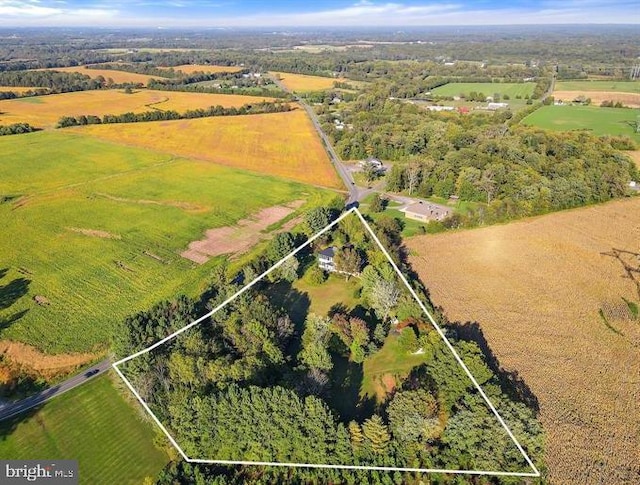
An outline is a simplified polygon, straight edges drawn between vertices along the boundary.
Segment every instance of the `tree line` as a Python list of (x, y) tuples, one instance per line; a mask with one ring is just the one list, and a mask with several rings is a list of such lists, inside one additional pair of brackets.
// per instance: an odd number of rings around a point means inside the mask
[(53, 71), (42, 71), (30, 70), (28, 71), (10, 71), (0, 72), (0, 85), (12, 87), (23, 87), (46, 88), (52, 93), (57, 93), (101, 89), (106, 86), (106, 80), (102, 78), (93, 79), (86, 75), (78, 73), (72, 73)]
[(155, 121), (162, 121), (222, 116), (233, 116), (272, 113), (287, 112), (293, 109), (290, 104), (284, 103), (261, 102), (253, 104), (247, 104), (237, 108), (233, 107), (226, 108), (218, 105), (207, 108), (192, 110), (188, 110), (182, 113), (171, 110), (155, 110), (138, 113), (128, 112), (120, 115), (106, 114), (101, 118), (94, 115), (64, 116), (60, 118), (56, 126), (58, 128), (64, 128), (74, 126), (80, 126), (98, 124), (131, 123)]
[(36, 131), (38, 130), (27, 123), (16, 123), (9, 125), (0, 125), (0, 136), (19, 134), (28, 133)]

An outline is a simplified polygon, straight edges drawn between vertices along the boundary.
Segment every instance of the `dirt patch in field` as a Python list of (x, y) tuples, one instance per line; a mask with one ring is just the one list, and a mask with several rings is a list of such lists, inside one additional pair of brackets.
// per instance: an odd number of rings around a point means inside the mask
[(0, 340), (0, 354), (7, 363), (18, 367), (23, 371), (39, 375), (48, 378), (61, 374), (69, 372), (80, 366), (99, 358), (101, 354), (91, 353), (65, 354), (50, 355), (41, 352), (34, 347), (23, 343), (6, 340)]
[(79, 228), (75, 228), (71, 227), (72, 228), (67, 228), (73, 232), (79, 233), (84, 235), (92, 237), (96, 237), (106, 239), (121, 239), (121, 236), (104, 231), (99, 230)]
[(388, 394), (392, 393), (396, 386), (396, 379), (394, 375), (388, 373), (383, 375), (381, 379), (386, 392), (386, 394)]
[[(503, 225), (431, 236), (420, 236), (407, 240), (412, 264), (429, 290), (434, 304), (442, 306), (450, 321), (461, 322), (461, 330), (472, 338), (485, 339), (502, 368), (517, 374), (538, 400), (541, 421), (546, 433), (546, 460), (550, 483), (561, 484), (639, 484), (640, 430), (640, 322), (629, 320), (623, 299), (638, 303), (640, 299), (639, 274), (640, 258), (640, 197), (523, 220)], [(600, 315), (601, 310), (611, 320), (607, 323)]]
[(277, 223), (292, 213), (304, 203), (301, 199), (282, 206), (274, 206), (263, 209), (249, 218), (241, 220), (235, 225), (207, 230), (204, 239), (189, 243), (188, 250), (182, 251), (181, 256), (199, 264), (203, 264), (213, 257), (226, 254), (234, 256), (245, 252), (254, 245), (268, 236), (263, 231), (273, 224)]
[(147, 205), (154, 205), (174, 207), (187, 211), (196, 212), (201, 212), (209, 210), (207, 207), (182, 201), (159, 201), (143, 199), (132, 199), (113, 196), (102, 193), (97, 193), (97, 195), (113, 201)]
[(639, 169), (640, 167), (640, 150), (636, 150), (634, 151), (630, 151), (624, 152), (632, 158), (638, 167)]
[(635, 108), (640, 107), (640, 94), (635, 93), (604, 91), (555, 91), (553, 94), (555, 100), (562, 100), (566, 102), (570, 102), (579, 97), (590, 98), (593, 105), (598, 106), (604, 101), (620, 102), (625, 106)]

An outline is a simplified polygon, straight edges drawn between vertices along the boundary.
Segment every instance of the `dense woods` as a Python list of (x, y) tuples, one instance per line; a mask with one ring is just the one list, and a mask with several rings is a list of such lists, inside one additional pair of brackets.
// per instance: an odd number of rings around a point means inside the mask
[[(343, 219), (336, 228), (210, 317), (175, 339), (123, 365), (122, 370), (161, 421), (165, 423), (190, 457), (215, 459), (414, 467), (503, 469), (516, 471), (526, 469), (526, 463), (465, 375), (437, 332), (433, 329), (355, 215)], [(365, 405), (359, 400), (346, 402), (335, 377), (344, 364), (357, 373), (366, 359), (372, 358), (396, 338), (406, 356), (419, 351), (424, 363), (414, 368), (400, 386), (382, 402)], [(171, 464), (160, 476), (157, 483), (187, 482), (203, 476), (213, 483), (240, 483), (244, 480), (310, 480), (352, 483), (365, 479), (371, 483), (405, 483), (418, 478), (420, 474), (296, 469), (287, 470), (200, 468)], [(276, 296), (287, 287), (286, 302), (296, 294), (291, 284), (317, 270), (316, 252), (329, 244), (341, 248), (335, 258), (336, 269), (344, 275), (329, 277), (358, 285), (358, 311), (338, 305), (327, 314), (297, 314), (293, 304), (286, 305)], [(499, 407), (505, 419), (517, 428), (527, 450), (536, 457), (541, 453), (541, 429), (532, 410), (515, 398), (489, 367), (477, 343), (460, 340), (451, 332), (449, 337), (475, 377)], [(193, 318), (196, 303), (183, 299), (166, 302), (126, 320), (114, 334), (113, 349), (118, 356), (130, 355)], [(308, 213), (298, 233), (282, 233), (242, 272), (246, 281), (271, 262), (278, 261), (309, 235), (337, 215), (336, 210), (319, 208)], [(383, 216), (373, 228), (406, 272), (399, 223)], [(222, 270), (214, 276), (206, 307), (213, 308), (243, 286), (229, 281)], [(395, 330), (393, 320), (410, 322)], [(441, 324), (447, 323), (442, 315), (432, 308)], [(312, 285), (325, 285), (326, 275)], [(424, 290), (414, 283), (417, 290), (426, 298)]]
[[(372, 157), (396, 162), (386, 176), (386, 189), (421, 197), (437, 196), (445, 199), (455, 195), (461, 200), (482, 203), (464, 217), (456, 216), (447, 224), (454, 226), (488, 223), (610, 200), (626, 195), (628, 181), (640, 178), (637, 168), (632, 161), (617, 150), (633, 148), (635, 143), (628, 138), (618, 137), (599, 138), (585, 131), (559, 133), (521, 126), (511, 121), (524, 117), (530, 110), (514, 115), (509, 109), (494, 112), (446, 113), (429, 112), (420, 107), (389, 96), (398, 84), (404, 86), (400, 79), (393, 78), (381, 82), (353, 101), (344, 101), (338, 109), (331, 109), (328, 101), (318, 108), (329, 136), (343, 159), (354, 160)], [(333, 121), (336, 116), (350, 129), (337, 129)]]

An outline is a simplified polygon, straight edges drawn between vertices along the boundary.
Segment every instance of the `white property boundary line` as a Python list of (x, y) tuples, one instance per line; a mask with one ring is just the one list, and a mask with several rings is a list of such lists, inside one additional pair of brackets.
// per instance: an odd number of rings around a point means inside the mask
[[(541, 477), (540, 473), (467, 367), (434, 319), (382, 244), (358, 209), (354, 207), (350, 209), (334, 221), (242, 288), (212, 310), (194, 321), (148, 347), (117, 361), (112, 365), (117, 373), (183, 458), (190, 463), (228, 465), (248, 465), (286, 467), (297, 467), (331, 469), (388, 471), (476, 475), (527, 477)], [(516, 472), (473, 470), (461, 470), (372, 466), (298, 463), (268, 462), (225, 460), (209, 460), (189, 458), (121, 371), (118, 366), (141, 355), (145, 354), (165, 343), (208, 318), (249, 289), (281, 265), (287, 259), (293, 256), (309, 245), (316, 239), (327, 232), (345, 218), (353, 212), (357, 215), (373, 239), (378, 245), (411, 294), (428, 317), (431, 323), (461, 366), (528, 464), (534, 472)]]

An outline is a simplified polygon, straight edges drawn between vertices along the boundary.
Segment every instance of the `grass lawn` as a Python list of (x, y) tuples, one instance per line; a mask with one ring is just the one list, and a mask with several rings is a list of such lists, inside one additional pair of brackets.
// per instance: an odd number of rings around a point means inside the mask
[[(191, 241), (199, 240), (208, 229), (233, 225), (265, 208), (301, 199), (307, 202), (300, 210), (326, 202), (334, 193), (271, 177), (244, 172), (201, 161), (176, 158), (166, 154), (125, 147), (72, 134), (52, 131), (0, 138), (0, 219), (4, 223), (0, 238), (0, 273), (5, 273), (0, 286), (0, 337), (25, 342), (49, 353), (78, 352), (104, 348), (114, 322), (132, 313), (149, 307), (160, 300), (182, 294), (197, 296), (205, 288), (210, 272), (225, 256), (219, 256), (200, 266), (180, 256)], [(35, 296), (45, 297), (48, 304), (36, 304)]]
[(270, 287), (269, 294), (275, 304), (287, 308), (292, 319), (297, 325), (302, 325), (308, 314), (313, 313), (323, 316), (327, 315), (332, 307), (337, 304), (343, 304), (349, 310), (354, 309), (361, 300), (354, 295), (359, 287), (358, 279), (352, 278), (346, 282), (343, 276), (331, 275), (323, 284), (316, 286), (309, 285), (302, 278), (295, 281), (293, 285), (283, 282), (276, 283)]
[(523, 124), (559, 131), (577, 130), (582, 129), (591, 131), (596, 135), (627, 135), (640, 143), (640, 134), (635, 133), (635, 125), (637, 118), (640, 114), (640, 110), (621, 108), (603, 108), (591, 106), (543, 106), (522, 120)]
[(451, 83), (432, 89), (431, 92), (433, 95), (446, 96), (454, 96), (467, 95), (473, 91), (484, 94), (486, 96), (492, 96), (498, 92), (501, 96), (508, 95), (512, 100), (518, 95), (523, 96), (527, 95), (531, 96), (535, 87), (535, 83), (528, 83)]
[(361, 396), (364, 397), (376, 398), (377, 402), (382, 402), (389, 390), (383, 383), (387, 382), (390, 384), (395, 381), (403, 379), (407, 377), (413, 368), (426, 362), (426, 358), (424, 354), (418, 355), (413, 355), (405, 351), (400, 347), (399, 342), (398, 335), (391, 333), (387, 338), (382, 348), (364, 361), (363, 368), (363, 376), (361, 390)]
[(89, 485), (140, 484), (146, 476), (155, 477), (169, 460), (168, 454), (153, 445), (156, 432), (153, 424), (142, 420), (141, 414), (124, 399), (107, 376), (101, 376), (86, 384), (50, 401), (28, 416), (0, 424), (0, 456), (4, 459), (75, 459), (79, 461), (80, 483)]
[(555, 85), (555, 90), (560, 91), (612, 91), (619, 92), (640, 93), (640, 81), (612, 81), (597, 80), (593, 81), (558, 81)]

